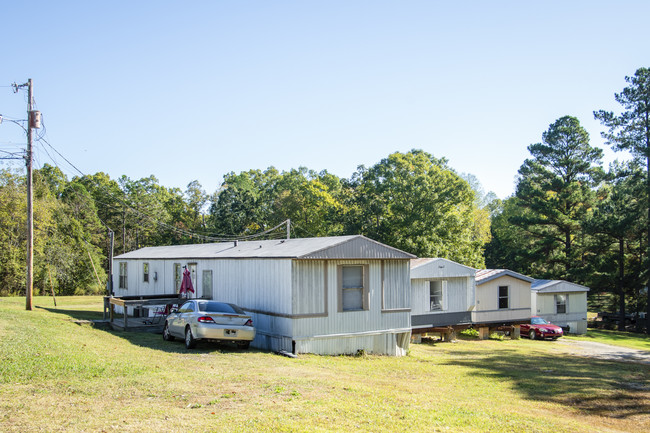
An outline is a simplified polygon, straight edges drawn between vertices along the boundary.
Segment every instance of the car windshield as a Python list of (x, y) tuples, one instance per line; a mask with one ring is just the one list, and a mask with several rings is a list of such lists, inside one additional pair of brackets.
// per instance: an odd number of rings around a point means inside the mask
[(538, 317), (535, 317), (531, 318), (531, 324), (536, 325), (545, 325), (550, 323), (545, 320), (545, 319)]
[(237, 306), (233, 304), (219, 302), (213, 301), (198, 301), (199, 311), (209, 313), (215, 313), (238, 314), (245, 314), (244, 310)]

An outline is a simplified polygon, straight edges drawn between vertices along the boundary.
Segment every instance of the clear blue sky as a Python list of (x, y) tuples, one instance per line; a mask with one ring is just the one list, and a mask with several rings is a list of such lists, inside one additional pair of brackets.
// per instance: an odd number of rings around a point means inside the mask
[[(527, 145), (540, 141), (542, 132), (561, 115), (576, 115), (591, 135), (592, 144), (602, 146), (601, 125), (592, 118), (594, 109), (620, 110), (613, 96), (625, 87), (625, 76), (650, 65), (649, 1), (637, 1), (273, 1), (76, 1), (4, 2), (0, 12), (0, 113), (11, 118), (25, 118), (26, 94), (14, 94), (8, 84), (34, 79), (36, 101), (47, 127), (45, 139), (84, 173), (107, 172), (114, 180), (123, 174), (136, 179), (154, 174), (164, 186), (184, 188), (196, 178), (210, 194), (215, 191), (226, 172), (275, 167), (282, 171), (303, 166), (319, 171), (325, 169), (341, 177), (350, 177), (360, 163), (369, 167), (391, 153), (417, 148), (447, 159), (456, 171), (474, 174), (485, 187), (503, 198), (513, 193), (516, 172), (528, 154)], [(0, 150), (11, 151), (24, 147), (25, 139), (19, 127), (6, 122), (0, 125)], [(77, 173), (50, 150), (54, 163), (39, 143), (36, 149), (36, 165), (57, 163), (70, 178)], [(622, 156), (608, 151), (606, 161)]]

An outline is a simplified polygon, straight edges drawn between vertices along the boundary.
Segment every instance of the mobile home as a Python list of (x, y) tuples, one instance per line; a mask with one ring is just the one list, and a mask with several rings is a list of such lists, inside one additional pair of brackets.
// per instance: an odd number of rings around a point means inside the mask
[(526, 321), (531, 317), (531, 284), (534, 280), (527, 276), (505, 269), (488, 269), (476, 271), (476, 307), (472, 314), (472, 322), (477, 325), (504, 324), (514, 324)]
[(460, 264), (443, 258), (421, 258), (411, 260), (411, 321), (413, 333), (424, 332), (429, 329), (471, 324), (471, 312), (474, 308), (475, 302), (475, 269)]
[(114, 257), (114, 290), (116, 296), (178, 294), (184, 266), (190, 271), (195, 292), (193, 296), (237, 304), (252, 315), (257, 334), (251, 346), (269, 350), (283, 350), (295, 353), (348, 354), (362, 350), (368, 353), (404, 355), (408, 348), (411, 331), (410, 260), (415, 256), (361, 236), (332, 237), (233, 242), (144, 248)]
[(587, 292), (591, 289), (581, 285), (561, 280), (534, 280), (531, 287), (531, 306), (533, 314), (541, 317), (552, 323), (567, 329), (569, 333), (580, 334), (585, 334), (587, 331)]

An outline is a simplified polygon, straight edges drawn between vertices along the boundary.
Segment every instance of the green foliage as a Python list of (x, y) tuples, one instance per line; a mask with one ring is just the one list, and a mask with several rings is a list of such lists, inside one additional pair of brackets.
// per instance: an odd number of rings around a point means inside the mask
[[(542, 136), (543, 142), (528, 146), (532, 157), (524, 162), (520, 169), (515, 198), (510, 200), (507, 207), (506, 219), (497, 223), (494, 231), (495, 243), (491, 249), (496, 261), (500, 251), (511, 250), (517, 266), (516, 270), (540, 278), (554, 278), (580, 282), (584, 275), (583, 255), (586, 248), (586, 239), (581, 228), (595, 201), (594, 187), (599, 183), (603, 175), (601, 166), (602, 150), (590, 146), (587, 133), (575, 117), (565, 116), (554, 122)], [(512, 224), (516, 228), (508, 228), (506, 224)]]
[(469, 328), (464, 330), (460, 331), (460, 335), (467, 338), (471, 338), (475, 339), (479, 337), (479, 331), (473, 328)]
[(349, 185), (351, 192), (348, 197), (346, 216), (346, 232), (351, 233), (361, 233), (371, 238), (422, 257), (443, 257), (474, 267), (483, 267), (482, 249), (489, 235), (487, 216), (477, 211), (474, 193), (467, 182), (448, 167), (446, 159), (438, 159), (420, 150), (413, 150), (405, 154), (394, 153), (370, 168), (360, 166), (352, 178)]
[[(628, 150), (640, 162), (645, 162), (646, 170), (645, 176), (646, 184), (645, 200), (643, 205), (644, 211), (647, 216), (645, 223), (646, 239), (646, 256), (642, 274), (647, 283), (650, 273), (650, 138), (650, 68), (639, 68), (632, 77), (624, 77), (629, 84), (621, 93), (615, 94), (615, 98), (625, 110), (619, 115), (602, 110), (594, 113), (596, 118), (602, 122), (609, 130), (601, 134), (615, 150)], [(648, 290), (646, 302), (646, 312), (650, 318), (650, 290)], [(650, 334), (650, 319), (646, 325), (646, 332)], [(621, 305), (625, 304), (621, 300)]]

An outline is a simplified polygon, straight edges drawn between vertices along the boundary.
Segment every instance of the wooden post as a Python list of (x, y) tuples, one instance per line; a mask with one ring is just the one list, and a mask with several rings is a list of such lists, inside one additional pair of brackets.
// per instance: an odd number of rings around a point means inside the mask
[(126, 331), (128, 323), (127, 322), (128, 312), (126, 304), (124, 304), (123, 309), (124, 328), (125, 332)]
[(480, 327), (479, 330), (479, 339), (484, 340), (489, 338), (489, 327)]
[(33, 239), (34, 235), (33, 216), (33, 175), (32, 171), (33, 157), (32, 147), (34, 122), (32, 120), (33, 115), (32, 111), (33, 97), (33, 90), (32, 79), (29, 79), (27, 84), (28, 86), (28, 118), (26, 162), (27, 172), (27, 258), (26, 262), (27, 267), (26, 286), (26, 310), (33, 310)]
[(520, 339), (520, 325), (514, 325), (512, 330), (511, 333), (511, 337), (513, 340), (517, 340)]

